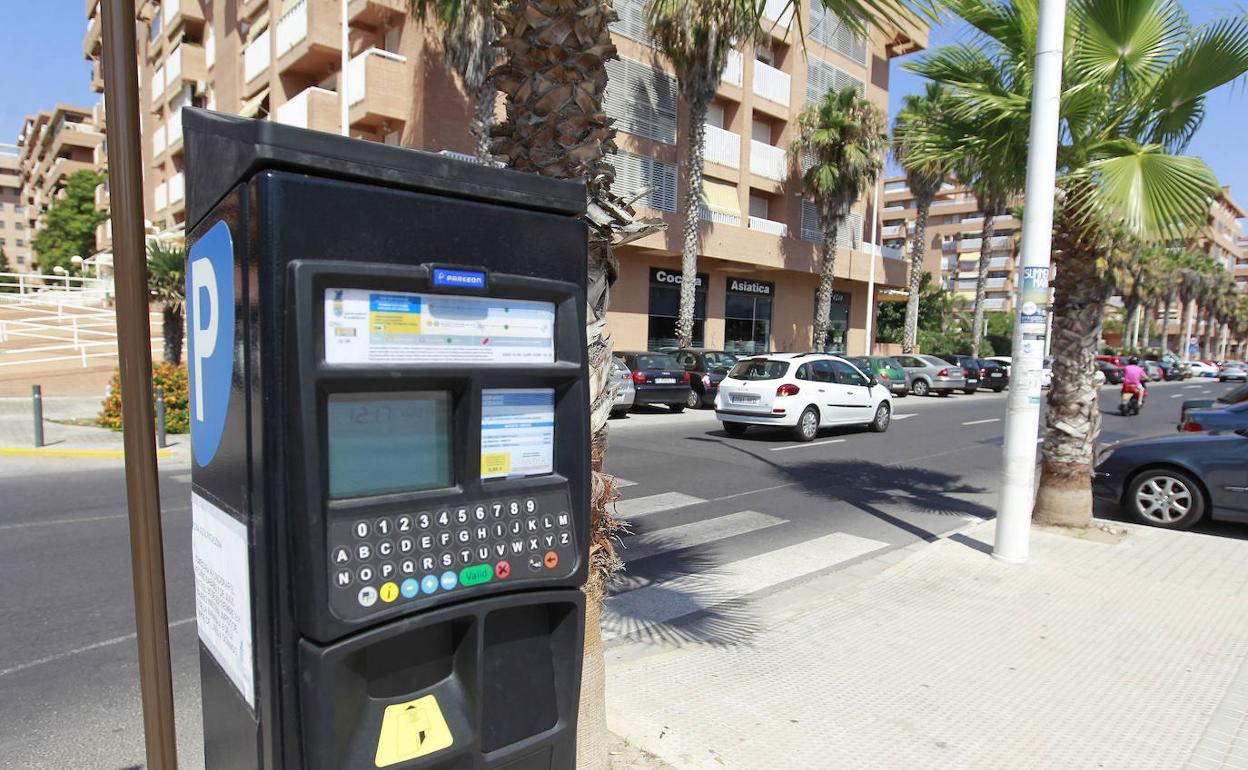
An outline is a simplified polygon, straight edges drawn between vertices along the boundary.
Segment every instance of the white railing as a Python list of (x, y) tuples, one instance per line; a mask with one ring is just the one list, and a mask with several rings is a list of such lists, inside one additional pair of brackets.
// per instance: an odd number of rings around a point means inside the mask
[(886, 206), (882, 209), (882, 213), (888, 213), (903, 212), (906, 210), (906, 206), (902, 204), (895, 204)]
[(275, 114), (275, 122), (308, 129), (309, 117), (309, 92), (313, 89), (307, 88), (285, 103), (277, 107)]
[[(0, 306), (23, 313), (23, 317), (0, 319), (0, 367), (47, 364), (65, 361), (79, 361), (83, 367), (89, 366), (89, 359), (117, 357), (116, 312), (99, 306), (112, 296), (112, 280), (68, 278), (30, 274), (0, 274), (0, 286), (20, 289), (17, 293), (0, 293)], [(160, 312), (149, 312), (153, 352), (164, 347), (159, 324)], [(61, 281), (62, 288), (54, 288), (56, 279)], [(77, 288), (63, 288), (72, 284)]]
[(1010, 247), (1012, 240), (1012, 236), (995, 236), (989, 239), (989, 248), (994, 250), (998, 249), (1002, 249)]
[(151, 84), (152, 101), (153, 105), (159, 104), (166, 88), (166, 78), (164, 65), (160, 65), (153, 73)]
[(182, 111), (179, 105), (173, 112), (166, 126), (166, 142), (167, 146), (172, 146), (182, 138)]
[(1008, 269), (1011, 265), (1012, 260), (1007, 257), (993, 257), (989, 262), (989, 269), (997, 270), (1004, 269)]
[(155, 187), (154, 196), (155, 212), (160, 212), (167, 208), (168, 204), (168, 184), (163, 182)]
[(977, 230), (981, 229), (984, 223), (984, 218), (980, 216), (965, 218), (961, 221), (961, 229), (965, 231), (968, 230)]
[(753, 92), (757, 95), (781, 105), (788, 106), (790, 102), (791, 84), (791, 79), (790, 75), (761, 61), (754, 61)]
[(166, 127), (163, 125), (157, 127), (153, 135), (152, 144), (152, 148), (153, 158), (157, 157), (164, 152), (167, 144), (166, 137)]
[(1004, 298), (985, 298), (982, 307), (988, 311), (995, 311), (1004, 310), (1006, 301)]
[(725, 68), (721, 76), (722, 81), (738, 86), (743, 85), (743, 76), (744, 62), (743, 55), (740, 51), (734, 50), (729, 50)]
[(162, 8), (163, 14), (163, 25), (165, 29), (169, 28), (173, 19), (180, 13), (180, 0), (163, 0), (163, 4)]
[(734, 215), (712, 210), (704, 205), (700, 207), (700, 219), (713, 222), (713, 223), (738, 226), (742, 223), (739, 215)]
[(965, 291), (969, 290), (972, 291), (976, 290), (977, 281), (972, 279), (973, 280), (958, 280), (956, 283), (956, 290)]
[(270, 51), (271, 30), (267, 29), (256, 37), (244, 50), (244, 70), (245, 82), (251, 82), (268, 69), (271, 60)]
[(169, 195), (169, 201), (171, 205), (182, 200), (185, 192), (185, 178), (183, 173), (179, 172), (170, 179), (168, 183)]
[(308, 0), (302, 0), (280, 17), (277, 27), (277, 50), (276, 55), (280, 57), (306, 38), (308, 33)]
[(979, 238), (964, 238), (959, 242), (958, 251), (961, 252), (967, 252), (976, 251), (980, 249), (983, 240)]
[(765, 0), (762, 14), (765, 19), (778, 23), (778, 26), (783, 29), (788, 27), (793, 15), (793, 4), (788, 0)]
[(868, 242), (861, 243), (861, 250), (870, 255), (880, 256), (887, 259), (895, 259), (900, 260), (905, 258), (903, 250), (895, 247), (881, 246)]
[(783, 181), (787, 176), (787, 155), (784, 149), (751, 139), (750, 148), (750, 171), (754, 174), (777, 181)]
[(175, 84), (181, 79), (182, 71), (182, 59), (183, 49), (180, 42), (171, 52), (166, 63), (166, 88)]
[(783, 237), (788, 235), (788, 229), (787, 224), (759, 217), (748, 216), (748, 225), (749, 229)]
[(354, 105), (362, 101), (367, 95), (367, 67), (368, 57), (375, 56), (402, 63), (407, 61), (406, 57), (373, 47), (359, 54), (348, 62), (347, 81), (349, 104)]
[(989, 289), (1002, 289), (1006, 287), (1007, 283), (1007, 278), (1003, 277), (997, 277), (995, 278), (991, 277), (987, 279), (986, 286)]
[(214, 66), (216, 54), (215, 47), (215, 34), (210, 23), (208, 33), (204, 42), (205, 62), (205, 68), (210, 69)]
[(891, 225), (889, 226), (885, 226), (881, 228), (881, 235), (886, 238), (895, 237), (901, 237), (904, 233), (901, 225)]
[(704, 160), (735, 168), (740, 168), (741, 137), (736, 133), (708, 124), (705, 126), (704, 147)]

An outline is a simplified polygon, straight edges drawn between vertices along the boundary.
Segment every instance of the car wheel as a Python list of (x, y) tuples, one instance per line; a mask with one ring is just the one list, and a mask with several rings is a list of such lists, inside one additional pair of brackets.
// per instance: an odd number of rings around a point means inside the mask
[(682, 413), (685, 408), (685, 404), (672, 404), (668, 406), (672, 413)]
[(1127, 510), (1131, 518), (1138, 523), (1170, 529), (1185, 530), (1195, 526), (1203, 517), (1206, 506), (1204, 495), (1198, 483), (1187, 473), (1175, 469), (1164, 468), (1148, 470), (1138, 475), (1128, 486), (1125, 501)]
[(887, 403), (882, 403), (877, 407), (875, 418), (869, 427), (872, 432), (881, 433), (885, 432), (888, 428), (891, 421), (891, 411)]
[(743, 423), (729, 422), (722, 422), (723, 430), (730, 436), (738, 437), (743, 435), (747, 432), (748, 425)]
[(702, 397), (698, 392), (691, 390), (687, 397), (685, 407), (692, 409), (698, 409), (703, 406)]
[(915, 395), (920, 397), (927, 396), (930, 392), (930, 384), (925, 380), (920, 379), (914, 381), (912, 385), (912, 391)]
[(613, 409), (610, 413), (610, 418), (619, 418), (624, 416), (629, 410), (627, 409)]
[(809, 406), (803, 411), (793, 429), (794, 438), (798, 441), (807, 442), (811, 441), (817, 436), (819, 424), (819, 415), (818, 411), (815, 407)]

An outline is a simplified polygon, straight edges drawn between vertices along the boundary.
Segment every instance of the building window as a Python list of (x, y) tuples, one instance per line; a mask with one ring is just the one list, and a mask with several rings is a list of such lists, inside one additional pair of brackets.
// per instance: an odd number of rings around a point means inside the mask
[(16, 247), (20, 248), (24, 247), (24, 241), (21, 239), (16, 239), (15, 243)]
[[(801, 238), (821, 245), (823, 239), (823, 235), (818, 215), (813, 202), (803, 199), (802, 204), (801, 229)], [(862, 218), (861, 214), (851, 212), (848, 218), (848, 224), (844, 219), (837, 230), (837, 247), (856, 248), (860, 242), (859, 236), (862, 226)]]
[(852, 32), (835, 13), (825, 8), (822, 2), (811, 0), (809, 17), (810, 36), (822, 45), (838, 52), (854, 61), (865, 65), (867, 61), (867, 47), (865, 38)]
[(22, 222), (18, 221), (14, 223), (14, 229), (20, 231), (24, 229), (24, 225)]
[(651, 188), (639, 201), (640, 205), (660, 211), (677, 212), (677, 166), (648, 157), (624, 152), (619, 152), (608, 156), (608, 160), (617, 172), (611, 189), (615, 194), (627, 197), (642, 189)]
[(677, 127), (677, 87), (675, 78), (659, 70), (628, 59), (621, 58), (606, 61), (608, 81), (603, 100), (603, 108), (607, 115), (615, 119), (615, 127), (620, 130), (668, 144), (675, 144)]
[(726, 287), (725, 318), (725, 351), (732, 353), (752, 354), (770, 350), (770, 332), (772, 320), (772, 304), (775, 291), (775, 283), (728, 277)]
[(16, 258), (16, 265), (24, 265), (26, 262), (26, 258), (22, 255), (18, 255)]
[[(680, 286), (682, 279), (680, 269), (650, 268), (650, 276), (647, 348), (653, 350), (677, 346), (676, 325), (679, 307)], [(693, 334), (693, 346), (703, 346), (706, 312), (706, 292), (709, 281), (709, 274), (697, 273), (696, 277)]]
[(653, 48), (654, 43), (647, 33), (645, 10), (646, 4), (645, 0), (615, 0), (613, 5), (619, 19), (608, 27), (615, 33)]
[(807, 65), (808, 74), (807, 91), (807, 103), (813, 104), (821, 101), (826, 93), (830, 90), (841, 90), (849, 86), (854, 87), (860, 95), (864, 93), (865, 86), (862, 80), (851, 75), (831, 64), (810, 55)]

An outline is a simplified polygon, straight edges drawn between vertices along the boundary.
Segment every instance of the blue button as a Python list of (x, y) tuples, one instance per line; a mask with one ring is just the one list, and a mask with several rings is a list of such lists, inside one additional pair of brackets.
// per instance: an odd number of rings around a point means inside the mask
[(457, 585), (458, 577), (456, 573), (452, 571), (447, 571), (442, 574), (441, 579), (441, 587), (445, 590), (451, 590)]
[(420, 586), (421, 590), (426, 594), (430, 595), (436, 592), (439, 586), (439, 581), (437, 576), (430, 574), (421, 579)]
[(417, 595), (419, 589), (419, 585), (415, 579), (409, 578), (404, 580), (400, 586), (400, 590), (403, 597), (410, 599)]

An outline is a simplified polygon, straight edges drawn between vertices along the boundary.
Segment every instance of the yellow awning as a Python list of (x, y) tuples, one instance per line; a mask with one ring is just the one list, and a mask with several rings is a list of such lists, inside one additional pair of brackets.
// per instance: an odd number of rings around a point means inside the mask
[(977, 250), (976, 252), (968, 252), (959, 254), (959, 261), (964, 262), (971, 261), (978, 262), (981, 255)]
[(266, 10), (250, 23), (247, 33), (245, 42), (249, 44), (253, 41), (268, 28), (270, 19), (269, 12)]
[(704, 178), (703, 183), (703, 192), (707, 207), (717, 213), (740, 218), (741, 210), (736, 186), (731, 184), (716, 181)]
[(254, 97), (243, 104), (238, 114), (243, 117), (255, 117), (259, 112), (263, 102), (269, 95), (269, 89), (265, 88)]

